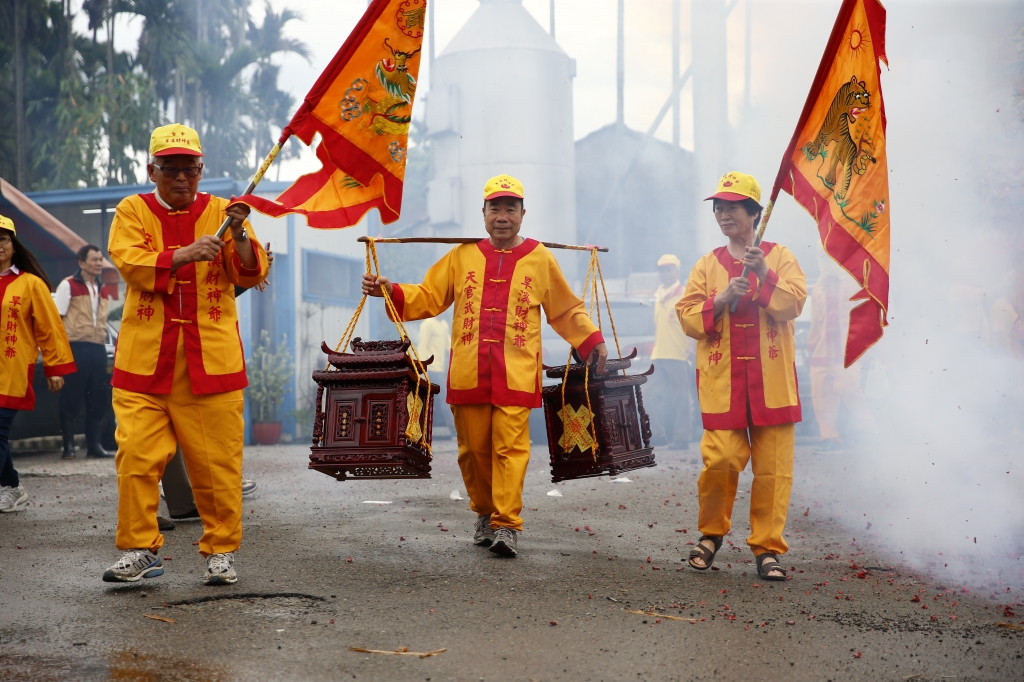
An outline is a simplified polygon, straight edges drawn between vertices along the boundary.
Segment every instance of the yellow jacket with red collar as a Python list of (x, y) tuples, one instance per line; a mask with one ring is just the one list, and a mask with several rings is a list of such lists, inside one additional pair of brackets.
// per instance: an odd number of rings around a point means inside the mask
[(401, 320), (415, 320), (436, 316), (454, 304), (447, 398), (449, 404), (488, 404), (535, 408), (541, 406), (541, 306), (551, 327), (585, 357), (604, 339), (586, 313), (583, 302), (572, 292), (551, 252), (538, 241), (530, 239), (511, 249), (496, 249), (485, 239), (477, 243), (458, 246), (429, 269), (421, 285), (393, 284), (393, 300)]
[(255, 269), (244, 268), (237, 254), (230, 231), (225, 234), (226, 245), (213, 261), (186, 264), (171, 274), (171, 260), (176, 249), (189, 245), (203, 235), (214, 235), (224, 218), (229, 201), (200, 192), (188, 208), (177, 211), (164, 208), (153, 194), (129, 196), (119, 203), (110, 229), (109, 254), (128, 286), (114, 364), (113, 387), (143, 393), (170, 394), (179, 335), (183, 331), (192, 392), (198, 395), (238, 390), (247, 386), (243, 350), (239, 334), (234, 292), (235, 285), (251, 289), (265, 279), (268, 271), (267, 256), (247, 220), (245, 224), (258, 261)]
[(801, 414), (795, 367), (794, 321), (800, 314), (807, 296), (805, 277), (792, 253), (786, 247), (763, 241), (761, 246), (770, 272), (759, 289), (756, 276), (750, 272), (751, 287), (732, 313), (726, 308), (718, 319), (714, 318), (714, 297), (727, 287), (731, 278), (742, 276), (743, 263), (732, 256), (724, 246), (702, 257), (693, 268), (683, 296), (675, 307), (685, 334), (697, 340), (696, 359), (698, 394), (705, 429), (724, 430), (799, 422)]
[(33, 388), (36, 360), (41, 349), (45, 376), (50, 377), (67, 375), (77, 370), (63, 324), (50, 292), (42, 279), (30, 273), (21, 272), (0, 276), (0, 323), (2, 327), (0, 350), (0, 408), (31, 410), (35, 407), (35, 396)]

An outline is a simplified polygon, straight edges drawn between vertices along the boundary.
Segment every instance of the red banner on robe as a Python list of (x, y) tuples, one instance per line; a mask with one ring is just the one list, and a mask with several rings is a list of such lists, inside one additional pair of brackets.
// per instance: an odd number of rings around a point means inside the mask
[(816, 219), (823, 249), (863, 287), (850, 300), (863, 301), (852, 310), (844, 357), (847, 368), (881, 338), (885, 326), (889, 288), (890, 237), (888, 176), (885, 133), (886, 117), (880, 82), (880, 62), (888, 64), (885, 52), (886, 11), (878, 0), (844, 0), (775, 185), (773, 199), (780, 188), (790, 194)]
[(377, 208), (384, 224), (399, 219), (405, 173), (408, 138), (426, 18), (426, 0), (373, 0), (350, 35), (313, 87), (281, 135), (282, 142), (292, 134), (310, 146), (316, 133), (322, 138), (315, 152), (323, 167), (318, 171), (301, 177), (274, 201), (248, 194), (238, 200), (267, 215), (279, 217), (292, 212), (304, 215), (310, 227), (330, 229), (354, 226), (371, 208)]

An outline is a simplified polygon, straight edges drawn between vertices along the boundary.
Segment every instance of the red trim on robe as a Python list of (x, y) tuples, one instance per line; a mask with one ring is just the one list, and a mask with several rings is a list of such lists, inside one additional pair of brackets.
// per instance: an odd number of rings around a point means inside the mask
[(596, 345), (605, 342), (602, 332), (599, 329), (590, 335), (577, 349), (579, 355), (585, 359), (590, 355)]
[(760, 290), (755, 294), (755, 300), (758, 305), (763, 308), (767, 308), (770, 303), (771, 297), (776, 288), (779, 278), (777, 273), (769, 268), (768, 274), (765, 281), (761, 286)]
[(35, 395), (33, 385), (35, 369), (35, 363), (28, 365), (27, 380), (27, 387), (25, 395), (20, 397), (16, 396), (0, 395), (0, 408), (4, 408), (18, 410), (33, 410), (35, 406)]

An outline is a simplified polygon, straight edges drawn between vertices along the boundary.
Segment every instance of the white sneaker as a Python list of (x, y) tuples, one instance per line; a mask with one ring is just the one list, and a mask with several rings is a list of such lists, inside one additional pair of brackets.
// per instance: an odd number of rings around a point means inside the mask
[(132, 549), (127, 551), (120, 560), (106, 570), (101, 578), (105, 582), (134, 582), (144, 578), (152, 578), (163, 574), (162, 559), (145, 549)]
[(478, 516), (475, 526), (474, 544), (478, 546), (485, 547), (491, 546), (494, 541), (495, 533), (490, 524), (490, 514)]
[(233, 553), (219, 553), (210, 555), (207, 559), (207, 569), (203, 584), (210, 585), (217, 585), (234, 584), (237, 580), (237, 576), (233, 566)]
[(258, 485), (254, 480), (250, 479), (242, 479), (242, 484), (241, 488), (243, 497), (247, 496), (255, 492), (258, 487)]
[(3, 486), (0, 490), (0, 512), (4, 513), (8, 513), (20, 511), (28, 503), (29, 495), (19, 483), (18, 487)]

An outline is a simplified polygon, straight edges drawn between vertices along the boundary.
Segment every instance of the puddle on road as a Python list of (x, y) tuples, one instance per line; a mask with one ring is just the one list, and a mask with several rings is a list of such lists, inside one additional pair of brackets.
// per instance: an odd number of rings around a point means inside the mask
[(310, 619), (329, 617), (334, 613), (322, 600), (309, 597), (272, 597), (268, 598), (252, 597), (242, 597), (175, 606), (167, 611), (167, 615), (182, 614), (200, 614), (210, 615), (215, 614), (230, 617), (238, 616), (261, 617), (276, 621), (303, 621)]
[(111, 680), (119, 682), (166, 682), (183, 680), (190, 682), (216, 682), (234, 679), (238, 676), (223, 666), (192, 662), (168, 656), (140, 653), (129, 650), (119, 650), (108, 655), (80, 659), (69, 657), (37, 656), (8, 654), (0, 655), (0, 680), (31, 680), (38, 682), (62, 681), (70, 679), (81, 680)]

